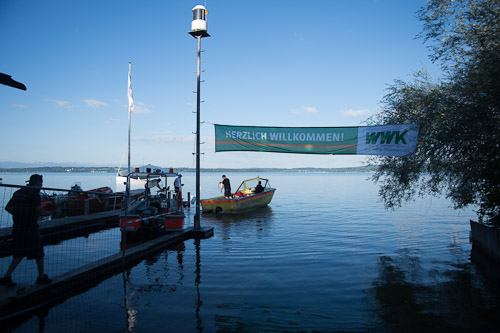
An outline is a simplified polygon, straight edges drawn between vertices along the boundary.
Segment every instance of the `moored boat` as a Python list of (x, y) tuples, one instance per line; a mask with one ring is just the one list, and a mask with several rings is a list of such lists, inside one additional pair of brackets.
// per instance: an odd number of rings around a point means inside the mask
[[(167, 181), (169, 177), (178, 177), (171, 167), (169, 171), (153, 165), (146, 165), (140, 168), (136, 168), (134, 172), (128, 172), (131, 170), (130, 155), (130, 132), (131, 113), (133, 109), (133, 101), (130, 77), (131, 69), (131, 63), (129, 63), (128, 92), (129, 107), (128, 152), (128, 164), (127, 171), (118, 171), (117, 178), (117, 182), (125, 180), (127, 197), (125, 199), (120, 216), (119, 226), (121, 230), (125, 231), (125, 235), (130, 234), (139, 234), (143, 236), (150, 236), (159, 231), (175, 231), (182, 230), (185, 216), (183, 209), (182, 198), (182, 186), (171, 191)], [(132, 180), (145, 181), (144, 195), (134, 200), (131, 196), (131, 184)]]
[[(131, 179), (137, 179), (144, 180), (146, 179), (148, 174), (151, 173), (160, 173), (164, 172), (165, 173), (172, 172), (174, 171), (168, 169), (162, 168), (158, 166), (150, 164), (145, 165), (140, 167), (134, 168), (134, 172), (132, 175)], [(129, 173), (127, 169), (123, 169), (125, 170), (118, 170), (116, 178), (117, 178), (117, 182), (123, 182), (127, 181), (127, 176), (128, 178)]]
[[(222, 196), (213, 197), (208, 199), (202, 199), (201, 202), (203, 212), (223, 213), (232, 214), (236, 214), (250, 211), (258, 208), (267, 206), (271, 201), (276, 190), (277, 189), (271, 187), (268, 179), (258, 177), (250, 179), (244, 180), (240, 185), (235, 193), (229, 198)], [(261, 184), (262, 189), (259, 190), (259, 184)]]
[(149, 236), (158, 231), (179, 231), (183, 229), (184, 220), (185, 216), (182, 201), (182, 186), (177, 192), (168, 185), (168, 177), (178, 177), (178, 173), (170, 172), (136, 173), (132, 173), (128, 176), (128, 180), (138, 177), (145, 180), (145, 188), (144, 195), (136, 200), (131, 200), (124, 206), (120, 215), (120, 228), (128, 233), (132, 233), (141, 232), (146, 235)]
[[(80, 216), (85, 215), (120, 209), (124, 193), (114, 193), (112, 189), (106, 186), (86, 191), (84, 191), (76, 182), (67, 193), (69, 194), (61, 194), (63, 193), (49, 195), (44, 192), (40, 193), (42, 204), (43, 207), (48, 210), (57, 210), (58, 213), (55, 218)], [(140, 194), (136, 192), (133, 195), (137, 197)]]

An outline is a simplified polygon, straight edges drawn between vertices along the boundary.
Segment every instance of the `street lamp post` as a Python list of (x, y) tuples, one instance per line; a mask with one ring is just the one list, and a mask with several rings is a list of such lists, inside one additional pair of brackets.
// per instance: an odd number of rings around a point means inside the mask
[(194, 230), (200, 230), (200, 214), (201, 210), (200, 197), (200, 128), (200, 87), (201, 79), (200, 80), (201, 73), (201, 38), (210, 37), (206, 29), (206, 16), (207, 12), (204, 6), (198, 5), (192, 9), (193, 15), (192, 30), (187, 33), (197, 39), (198, 44), (197, 61), (197, 109), (196, 132), (196, 205), (196, 213), (194, 221)]

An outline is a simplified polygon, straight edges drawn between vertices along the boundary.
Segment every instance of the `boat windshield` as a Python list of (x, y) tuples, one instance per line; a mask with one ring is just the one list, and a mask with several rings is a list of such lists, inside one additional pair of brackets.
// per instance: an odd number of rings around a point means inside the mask
[(251, 179), (243, 181), (236, 192), (240, 191), (243, 192), (253, 192), (253, 191), (260, 181), (265, 190), (270, 189), (270, 185), (268, 180), (267, 179), (259, 178), (253, 178), (255, 179)]

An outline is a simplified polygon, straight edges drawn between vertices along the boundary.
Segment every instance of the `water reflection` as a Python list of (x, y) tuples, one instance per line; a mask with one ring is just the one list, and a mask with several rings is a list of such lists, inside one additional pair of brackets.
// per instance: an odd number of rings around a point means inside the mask
[(492, 289), (492, 292), (500, 297), (500, 261), (495, 261), (486, 256), (485, 253), (478, 248), (477, 245), (473, 244), (471, 254), (471, 259), (472, 263), (478, 267), (478, 268), (483, 274), (486, 280), (487, 285)]
[[(146, 277), (149, 283), (146, 285), (136, 286), (130, 274), (130, 269), (123, 273), (124, 295), (124, 301), (126, 313), (126, 327), (128, 331), (133, 331), (137, 321), (137, 311), (134, 306), (140, 307), (138, 297), (138, 293), (149, 292), (174, 292), (181, 286), (184, 279), (184, 270), (183, 259), (185, 248), (184, 241), (170, 246), (164, 253), (165, 265), (158, 262), (162, 259), (162, 254), (157, 255), (149, 258), (144, 261), (146, 272), (145, 270)], [(174, 252), (177, 264), (177, 268), (172, 268), (168, 261), (169, 256)], [(173, 275), (178, 275), (174, 283), (166, 283), (163, 281), (171, 281)], [(163, 279), (159, 278), (158, 276), (165, 278)], [(198, 251), (197, 256), (200, 256)]]
[(201, 299), (200, 288), (199, 290), (199, 285), (201, 281), (201, 271), (200, 248), (200, 239), (195, 239), (194, 241), (196, 252), (196, 258), (195, 263), (196, 267), (195, 272), (195, 284), (197, 296), (196, 309), (195, 313), (196, 317), (196, 323), (197, 323), (196, 327), (199, 332), (203, 331), (203, 327), (201, 318), (200, 313), (201, 306), (203, 303)]
[[(203, 214), (203, 221), (208, 225), (217, 227), (217, 232), (222, 234), (221, 238), (225, 240), (231, 239), (231, 234), (243, 234), (250, 232), (260, 238), (264, 235), (262, 234), (270, 232), (269, 226), (275, 221), (275, 217), (272, 208), (268, 206), (242, 214)], [(233, 229), (235, 229), (236, 233), (232, 233)]]
[[(174, 292), (182, 283), (184, 276), (183, 257), (185, 248), (184, 241), (168, 248), (164, 253), (165, 264), (161, 264), (162, 254), (155, 255), (144, 260), (145, 270), (145, 275), (147, 282), (139, 287), (134, 287), (133, 283), (130, 283), (131, 287), (138, 292)], [(177, 267), (171, 267), (171, 263), (168, 262), (169, 253), (173, 252), (177, 252), (176, 257)], [(172, 278), (176, 275), (176, 278)]]
[[(124, 301), (126, 313), (126, 327), (128, 331), (133, 331), (137, 323), (138, 310), (133, 307), (144, 308), (140, 301), (140, 293), (156, 293), (160, 292), (175, 293), (179, 287), (183, 286), (183, 281), (185, 277), (184, 270), (184, 264), (185, 244), (182, 242), (171, 246), (163, 253), (147, 259), (144, 261), (145, 267), (145, 274), (148, 284), (136, 285), (131, 277), (131, 269), (124, 273)], [(201, 282), (201, 248), (199, 239), (194, 239), (195, 251), (195, 269), (194, 286), (196, 290), (196, 306), (195, 313), (197, 330), (201, 332), (203, 328), (200, 312), (203, 303), (199, 286)], [(177, 267), (172, 267), (172, 261), (167, 260), (174, 254)], [(164, 255), (164, 263), (162, 263), (162, 256)], [(176, 274), (177, 278), (173, 278)]]
[(124, 293), (125, 315), (126, 321), (125, 326), (128, 331), (133, 331), (135, 324), (137, 320), (136, 316), (137, 312), (132, 306), (132, 302), (131, 302), (134, 298), (135, 294), (135, 290), (132, 288), (130, 288), (130, 294), (128, 294), (127, 289), (127, 282), (129, 282), (130, 270), (122, 272), (123, 279)]
[(423, 330), (440, 331), (469, 331), (499, 329), (500, 321), (498, 317), (499, 309), (494, 296), (483, 293), (484, 285), (475, 271), (475, 267), (468, 262), (462, 262), (458, 253), (462, 250), (452, 243), (449, 248), (455, 255), (456, 261), (435, 263), (438, 268), (430, 268), (424, 267), (418, 255), (407, 249), (403, 249), (395, 256), (381, 256), (378, 261), (378, 277), (372, 284), (372, 288), (369, 293), (375, 298), (377, 305), (377, 311), (385, 326), (384, 329), (388, 331), (414, 332)]

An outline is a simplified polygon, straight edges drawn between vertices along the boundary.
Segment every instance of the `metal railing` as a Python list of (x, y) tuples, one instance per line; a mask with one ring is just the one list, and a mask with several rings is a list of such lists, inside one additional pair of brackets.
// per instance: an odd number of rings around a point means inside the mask
[[(122, 204), (125, 200), (126, 193), (113, 193), (40, 187), (40, 193), (42, 205), (46, 210), (55, 210), (54, 216), (40, 217), (38, 221), (39, 229), (43, 239), (45, 256), (45, 271), (49, 276), (57, 276), (74, 269), (120, 252), (121, 244), (121, 232), (119, 226), (119, 216)], [(13, 253), (12, 235), (13, 223), (12, 215), (4, 209), (16, 190), (27, 186), (0, 184), (0, 277), (4, 274), (10, 264)], [(35, 260), (23, 260), (12, 275), (12, 279), (19, 284), (34, 284), (38, 273)]]

